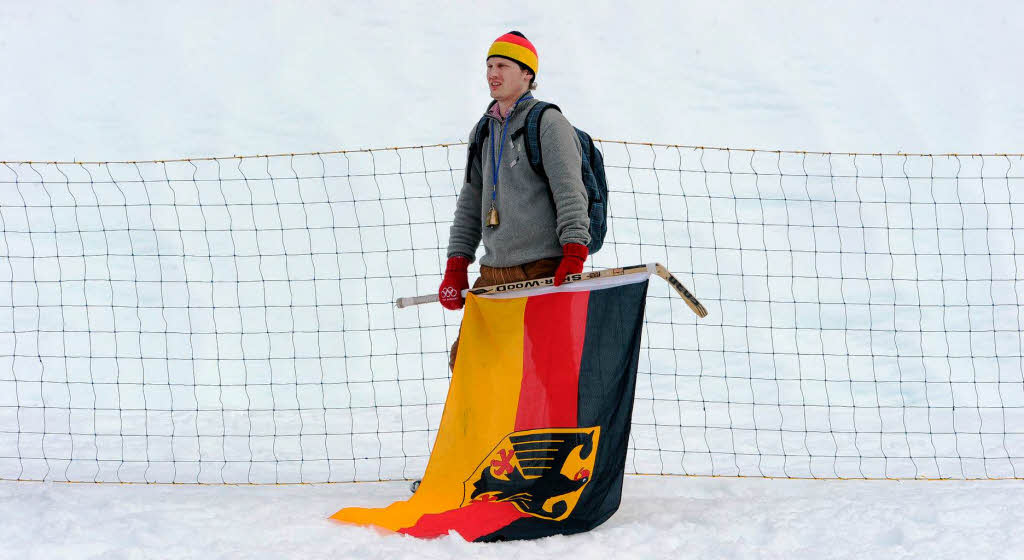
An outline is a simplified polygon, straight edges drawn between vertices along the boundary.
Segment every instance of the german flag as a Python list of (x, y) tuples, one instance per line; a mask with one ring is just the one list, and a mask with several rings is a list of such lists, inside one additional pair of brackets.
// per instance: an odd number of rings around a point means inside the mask
[(601, 284), (602, 280), (489, 297), (468, 296), (460, 336), (459, 351), (437, 438), (420, 487), (410, 499), (382, 508), (344, 508), (331, 518), (343, 522), (374, 526), (422, 538), (442, 536), (454, 530), (468, 541), (492, 541), (535, 538), (588, 531), (608, 519), (619, 506), (632, 410), (648, 275), (636, 274)]

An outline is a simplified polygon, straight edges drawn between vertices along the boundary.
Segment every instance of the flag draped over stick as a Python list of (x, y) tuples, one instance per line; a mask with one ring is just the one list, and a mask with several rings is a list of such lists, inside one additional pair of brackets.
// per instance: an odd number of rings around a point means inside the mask
[(376, 527), (424, 538), (446, 535), (453, 530), (469, 541), (525, 539), (588, 531), (608, 519), (619, 506), (632, 410), (648, 274), (637, 274), (616, 279), (610, 285), (603, 280), (492, 297), (468, 295), (460, 335), (460, 346), (437, 438), (422, 482), (412, 498), (381, 508), (346, 508), (334, 514), (331, 519)]

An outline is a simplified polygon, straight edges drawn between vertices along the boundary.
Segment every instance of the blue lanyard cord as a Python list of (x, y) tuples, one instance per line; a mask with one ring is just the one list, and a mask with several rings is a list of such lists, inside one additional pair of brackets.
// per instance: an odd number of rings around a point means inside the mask
[(503, 125), (500, 148), (495, 159), (494, 135), (491, 131), (492, 157), (492, 203), (496, 198), (496, 187), (498, 180), (500, 165), (502, 159), (505, 141), (507, 134), (507, 130), (511, 117), (519, 103), (526, 100), (532, 99), (532, 94), (527, 94), (516, 101), (516, 102), (506, 118)]

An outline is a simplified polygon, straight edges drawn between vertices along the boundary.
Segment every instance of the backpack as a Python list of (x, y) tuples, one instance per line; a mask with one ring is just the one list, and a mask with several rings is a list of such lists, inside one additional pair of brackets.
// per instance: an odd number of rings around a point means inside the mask
[[(587, 247), (590, 254), (596, 253), (602, 246), (607, 229), (608, 189), (602, 154), (589, 134), (574, 127), (580, 141), (582, 150), (582, 177), (588, 198), (589, 231), (591, 240)], [(515, 141), (519, 135), (525, 133), (526, 137), (525, 144), (528, 160), (532, 169), (547, 181), (547, 175), (543, 167), (540, 133), (540, 121), (544, 111), (552, 108), (561, 112), (559, 106), (539, 100), (527, 114), (525, 126), (511, 137), (511, 141)], [(475, 128), (474, 140), (469, 147), (466, 171), (466, 182), (468, 182), (471, 164), (475, 158), (482, 157), (481, 148), (481, 139), (489, 133), (487, 117), (483, 116)]]

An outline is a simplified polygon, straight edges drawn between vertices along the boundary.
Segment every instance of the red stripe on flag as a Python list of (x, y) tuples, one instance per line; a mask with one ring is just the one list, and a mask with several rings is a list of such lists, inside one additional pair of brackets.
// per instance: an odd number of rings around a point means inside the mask
[(464, 507), (435, 514), (426, 514), (420, 517), (416, 524), (412, 527), (401, 529), (397, 532), (426, 539), (449, 535), (449, 531), (456, 530), (466, 541), (472, 541), (501, 529), (518, 519), (530, 516), (518, 510), (511, 502), (474, 502)]
[(545, 428), (566, 428), (577, 427), (577, 406), (580, 362), (586, 331), (589, 292), (568, 292), (533, 296), (527, 301), (524, 317), (524, 340), (523, 375), (515, 427), (515, 431)]

